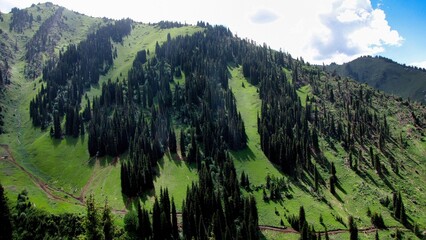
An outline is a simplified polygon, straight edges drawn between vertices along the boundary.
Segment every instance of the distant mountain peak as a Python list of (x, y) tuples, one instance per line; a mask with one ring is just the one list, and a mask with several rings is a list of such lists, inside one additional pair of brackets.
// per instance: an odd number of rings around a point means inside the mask
[(327, 71), (343, 76), (352, 78), (358, 82), (365, 83), (377, 89), (399, 96), (426, 103), (426, 69), (400, 64), (388, 58), (380, 56), (362, 56), (350, 62), (340, 65), (333, 63), (327, 66), (326, 67)]

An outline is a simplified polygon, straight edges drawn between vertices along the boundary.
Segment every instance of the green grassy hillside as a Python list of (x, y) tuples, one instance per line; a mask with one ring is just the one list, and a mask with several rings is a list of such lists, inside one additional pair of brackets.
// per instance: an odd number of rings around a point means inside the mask
[(350, 62), (341, 65), (333, 64), (325, 67), (330, 73), (335, 72), (340, 75), (350, 77), (362, 83), (366, 83), (372, 87), (394, 95), (426, 103), (426, 70), (401, 65), (389, 59), (378, 57), (361, 57)]
[[(39, 79), (31, 81), (24, 78), (24, 70), (26, 63), (22, 60), (25, 53), (25, 43), (34, 35), (41, 23), (57, 10), (58, 6), (46, 4), (40, 4), (27, 9), (35, 16), (41, 16), (41, 21), (33, 24), (32, 28), (27, 29), (22, 33), (9, 32), (9, 26), (10, 14), (5, 14), (1, 27), (4, 32), (17, 39), (19, 50), (16, 54), (15, 59), (21, 59), (11, 66), (12, 83), (5, 90), (1, 102), (5, 109), (5, 125), (6, 133), (0, 136), (0, 142), (7, 145), (17, 163), (46, 184), (58, 190), (54, 192), (60, 199), (49, 199), (44, 191), (29, 181), (25, 181), (25, 174), (4, 162), (5, 168), (2, 168), (2, 177), (2, 181), (8, 190), (9, 199), (15, 200), (18, 193), (24, 189), (28, 190), (32, 200), (37, 206), (52, 212), (63, 211), (83, 211), (82, 204), (86, 195), (93, 192), (98, 199), (104, 199), (107, 195), (112, 207), (117, 210), (125, 209), (120, 187), (119, 172), (119, 165), (112, 164), (113, 159), (93, 159), (89, 157), (87, 149), (87, 136), (78, 139), (68, 138), (61, 141), (51, 139), (49, 133), (33, 127), (29, 118), (28, 111), (29, 102), (36, 94), (41, 85)], [(136, 53), (142, 49), (154, 52), (156, 42), (160, 44), (167, 40), (167, 34), (174, 36), (194, 33), (200, 29), (193, 27), (167, 29), (136, 23), (131, 34), (122, 43), (116, 45), (118, 55), (111, 70), (100, 79), (99, 86), (108, 79), (116, 79), (126, 75), (131, 66)], [(106, 21), (102, 19), (88, 17), (65, 9), (62, 21), (68, 26), (61, 31), (61, 38), (55, 48), (56, 55), (70, 44), (76, 44), (83, 40), (87, 34), (94, 31)], [(175, 197), (178, 203), (182, 202), (185, 195), (187, 185), (196, 179), (193, 171), (184, 164), (180, 164), (165, 157), (164, 163), (159, 167), (161, 172), (182, 172), (178, 175), (162, 174), (156, 181), (159, 190), (170, 182), (183, 183), (168, 188), (179, 190)], [(95, 86), (86, 94), (90, 97), (99, 96), (100, 88)], [(23, 180), (17, 184), (10, 184), (16, 177), (23, 175)], [(68, 199), (61, 199), (66, 195), (62, 191), (70, 195)], [(11, 168), (16, 175), (11, 174)]]
[[(323, 158), (335, 164), (339, 184), (334, 195), (330, 193), (327, 182), (318, 191), (314, 190), (314, 177), (308, 174), (300, 179), (289, 177), (268, 159), (262, 150), (257, 121), (262, 107), (262, 101), (259, 96), (259, 86), (254, 86), (244, 76), (242, 67), (231, 64), (228, 69), (230, 74), (229, 85), (236, 99), (237, 109), (241, 114), (248, 140), (246, 149), (230, 152), (239, 177), (243, 172), (249, 176), (252, 191), (242, 190), (244, 195), (253, 195), (256, 199), (262, 236), (267, 239), (299, 239), (299, 233), (292, 231), (287, 217), (298, 214), (300, 205), (305, 208), (307, 221), (318, 231), (330, 231), (330, 239), (348, 239), (346, 222), (349, 216), (355, 216), (361, 239), (374, 239), (375, 232), (367, 211), (381, 213), (388, 229), (378, 231), (382, 239), (390, 239), (397, 228), (404, 229), (404, 238), (416, 238), (414, 234), (392, 216), (392, 212), (379, 202), (387, 197), (392, 198), (392, 192), (401, 191), (409, 220), (417, 224), (421, 230), (426, 229), (426, 194), (424, 190), (426, 183), (426, 139), (424, 127), (415, 123), (411, 114), (415, 113), (423, 119), (426, 112), (424, 107), (391, 97), (348, 79), (342, 79), (323, 72), (319, 73), (316, 82), (306, 78), (292, 79), (293, 71), (286, 68), (282, 70), (287, 75), (287, 81), (300, 87), (296, 92), (304, 109), (309, 105), (328, 110), (330, 115), (342, 117), (345, 106), (325, 98), (324, 92), (335, 91), (336, 99), (340, 98), (337, 89), (346, 84), (343, 92), (353, 96), (362, 88), (372, 91), (372, 105), (376, 113), (387, 118), (393, 142), (386, 144), (388, 152), (380, 152), (374, 141), (370, 142), (387, 172), (384, 176), (378, 175), (368, 159), (368, 148), (355, 142), (354, 147), (362, 149), (361, 171), (355, 171), (348, 166), (348, 150), (344, 148), (342, 142), (323, 134), (318, 138)], [(40, 3), (27, 9), (36, 19), (31, 27), (20, 33), (9, 30), (10, 14), (3, 14), (4, 21), (0, 23), (0, 29), (8, 36), (1, 39), (8, 48), (16, 47), (15, 54), (9, 59), (11, 83), (2, 88), (0, 103), (4, 110), (5, 133), (0, 135), (0, 182), (4, 186), (12, 207), (16, 202), (16, 196), (24, 189), (28, 192), (31, 200), (37, 207), (52, 213), (85, 213), (85, 200), (91, 192), (100, 203), (107, 198), (119, 225), (125, 213), (133, 209), (132, 202), (122, 194), (120, 180), (120, 162), (130, 157), (126, 153), (116, 158), (106, 157), (90, 157), (88, 150), (88, 134), (76, 138), (68, 137), (58, 140), (51, 137), (49, 131), (34, 127), (29, 115), (29, 104), (41, 88), (44, 80), (40, 77), (32, 80), (25, 77), (26, 61), (26, 44), (36, 33), (41, 24), (58, 10), (58, 6)], [(400, 66), (383, 59), (363, 58), (343, 66), (329, 66), (328, 70), (349, 76), (385, 91), (423, 101), (425, 87), (423, 79), (424, 72)], [(109, 71), (100, 77), (99, 83), (90, 87), (85, 93), (89, 99), (102, 94), (101, 85), (111, 79), (124, 81), (138, 52), (142, 50), (149, 50), (148, 58), (154, 58), (156, 44), (166, 43), (168, 34), (172, 37), (190, 35), (204, 30), (200, 27), (188, 26), (164, 29), (156, 25), (134, 23), (131, 33), (123, 39), (123, 43), (114, 43), (117, 54)], [(181, 212), (182, 202), (186, 197), (187, 186), (198, 179), (197, 168), (183, 161), (180, 154), (167, 154), (157, 163), (158, 174), (154, 180), (154, 190), (141, 199), (144, 206), (150, 210), (154, 202), (154, 194), (159, 195), (161, 188), (168, 188), (176, 203), (177, 211)], [(88, 17), (65, 9), (60, 20), (62, 22), (49, 33), (59, 37), (55, 43), (53, 56), (57, 56), (70, 44), (77, 44), (97, 29), (111, 20)], [(263, 191), (267, 176), (282, 178), (285, 183), (284, 198), (278, 201), (265, 201)], [(319, 174), (327, 181), (330, 169), (318, 166)], [(185, 80), (184, 76), (171, 83), (173, 90), (176, 83), (184, 86)], [(53, 53), (42, 52), (43, 64)], [(303, 65), (301, 71), (316, 71), (313, 67)], [(398, 162), (399, 173), (392, 171), (394, 160)], [(401, 78), (410, 83), (401, 85)]]
[[(306, 182), (300, 182), (287, 178), (289, 197), (281, 201), (276, 202), (272, 201), (264, 202), (261, 189), (254, 192), (258, 203), (260, 223), (266, 225), (280, 226), (280, 220), (284, 221), (284, 226), (290, 226), (285, 217), (293, 214), (297, 216), (299, 207), (303, 206), (309, 210), (306, 217), (308, 221), (313, 224), (316, 230), (321, 231), (328, 229), (336, 229), (347, 228), (337, 219), (347, 219), (349, 215), (357, 216), (358, 228), (368, 228), (371, 224), (370, 219), (367, 215), (367, 210), (382, 213), (384, 220), (388, 226), (404, 228), (401, 224), (392, 217), (391, 212), (379, 203), (379, 199), (389, 196), (396, 189), (400, 189), (407, 193), (408, 204), (412, 215), (416, 222), (424, 226), (424, 214), (420, 213), (426, 211), (419, 202), (426, 197), (418, 188), (424, 180), (425, 164), (426, 144), (424, 136), (413, 136), (410, 146), (402, 152), (397, 149), (393, 151), (404, 164), (404, 170), (400, 176), (392, 175), (389, 180), (381, 179), (371, 168), (363, 175), (358, 174), (350, 169), (347, 162), (348, 155), (344, 149), (336, 142), (324, 138), (321, 142), (321, 148), (325, 150), (324, 155), (330, 162), (334, 162), (342, 185), (337, 191), (336, 198), (325, 189), (318, 193), (313, 190), (313, 178)], [(243, 170), (250, 178), (251, 183), (255, 186), (262, 186), (266, 184), (266, 175), (283, 176), (275, 166), (270, 163), (260, 148), (260, 139), (257, 130), (256, 116), (260, 109), (261, 102), (258, 97), (257, 88), (249, 83), (243, 76), (240, 68), (231, 69), (232, 77), (230, 85), (236, 97), (238, 109), (240, 110), (246, 125), (246, 130), (249, 140), (247, 149), (233, 153), (237, 170), (240, 174)], [(298, 92), (300, 98), (305, 100), (307, 95), (312, 98), (313, 94), (310, 90), (310, 85), (304, 85)], [(374, 239), (374, 232), (363, 234), (361, 239)], [(279, 235), (266, 231), (266, 236), (281, 239)], [(401, 124), (392, 120), (393, 131), (398, 132), (396, 126)], [(394, 232), (380, 231), (381, 236), (389, 236)], [(327, 169), (320, 169), (321, 176), (328, 175)], [(397, 110), (400, 106), (395, 106), (392, 101), (392, 106), (382, 106)], [(338, 234), (330, 239), (342, 239), (342, 235)], [(412, 179), (409, 183), (400, 179)], [(324, 224), (319, 223), (322, 216)], [(410, 124), (406, 124), (405, 128), (410, 128)], [(407, 237), (412, 235), (407, 233)], [(286, 235), (283, 239), (288, 239)]]

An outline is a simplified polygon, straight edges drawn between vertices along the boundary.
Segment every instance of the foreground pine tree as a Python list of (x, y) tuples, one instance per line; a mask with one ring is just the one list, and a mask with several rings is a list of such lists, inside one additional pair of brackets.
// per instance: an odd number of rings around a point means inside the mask
[(12, 239), (12, 226), (10, 214), (10, 211), (7, 203), (7, 199), (5, 195), (3, 186), (2, 186), (0, 182), (0, 239), (6, 239), (4, 240)]

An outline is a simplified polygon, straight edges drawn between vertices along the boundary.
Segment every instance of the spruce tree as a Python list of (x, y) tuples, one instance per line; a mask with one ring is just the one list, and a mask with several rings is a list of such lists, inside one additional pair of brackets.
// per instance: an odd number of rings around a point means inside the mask
[(7, 240), (12, 239), (12, 224), (10, 212), (7, 201), (7, 197), (5, 195), (4, 189), (1, 183), (0, 184), (0, 239), (4, 239)]
[(186, 146), (184, 133), (182, 129), (180, 132), (180, 146), (181, 156), (184, 158), (186, 155), (186, 151), (185, 146)]
[(152, 235), (151, 223), (150, 222), (149, 215), (147, 210), (141, 208), (139, 201), (138, 202), (138, 226), (137, 230), (138, 238), (141, 239), (146, 240), (151, 239)]
[(161, 223), (161, 210), (160, 205), (156, 197), (155, 200), (152, 213), (153, 214), (152, 218), (153, 224), (152, 222), (153, 238), (155, 240), (161, 240), (164, 238), (163, 231)]
[(104, 239), (103, 238), (103, 233), (101, 229), (100, 219), (99, 214), (96, 208), (93, 194), (90, 194), (87, 200), (86, 199), (87, 213), (85, 222), (86, 234), (87, 239), (92, 240)]
[(61, 124), (59, 114), (55, 113), (57, 114), (54, 114), (54, 135), (56, 139), (60, 139), (62, 135)]
[(330, 193), (334, 195), (335, 193), (336, 195), (335, 188), (335, 182), (333, 176), (330, 176), (329, 181), (330, 189)]
[(315, 165), (314, 170), (314, 181), (315, 191), (318, 191), (319, 189), (319, 173), (317, 168)]
[(350, 236), (350, 240), (357, 240), (358, 238), (358, 229), (356, 224), (352, 216), (350, 216), (348, 217), (348, 221)]
[(330, 172), (332, 176), (334, 181), (338, 180), (337, 179), (336, 174), (336, 170), (334, 162), (332, 162), (331, 165)]
[(114, 225), (112, 217), (111, 210), (110, 206), (108, 205), (108, 201), (109, 200), (105, 199), (105, 203), (102, 215), (103, 232), (104, 234), (105, 240), (112, 240), (114, 237)]
[(303, 207), (302, 205), (299, 209), (299, 231), (300, 229), (301, 231), (306, 224), (306, 228), (308, 228), (308, 226), (306, 222), (305, 212)]
[(179, 239), (178, 227), (177, 216), (176, 208), (175, 205), (173, 197), (171, 202), (172, 206), (172, 233), (173, 239)]
[(407, 218), (404, 204), (401, 198), (400, 200), (400, 221), (404, 226), (407, 225)]
[(401, 219), (401, 196), (400, 191), (398, 194), (394, 193), (394, 214), (395, 218), (400, 219)]
[(169, 133), (169, 140), (168, 138), (169, 144), (169, 149), (171, 153), (175, 153), (177, 152), (176, 137), (174, 130), (170, 130)]
[(300, 240), (308, 240), (310, 239), (309, 228), (308, 224), (305, 221), (301, 227), (300, 231), (301, 233)]
[(378, 153), (375, 157), (374, 168), (375, 166), (376, 171), (380, 176), (381, 174), (381, 165), (379, 156)]

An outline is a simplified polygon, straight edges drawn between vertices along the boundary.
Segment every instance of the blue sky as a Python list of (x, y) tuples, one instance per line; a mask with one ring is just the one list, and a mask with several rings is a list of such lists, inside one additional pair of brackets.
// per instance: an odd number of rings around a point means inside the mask
[[(218, 0), (214, 1), (200, 0), (182, 0), (178, 1), (160, 0), (152, 1), (138, 0), (103, 1), (95, 0), (51, 0), (51, 2), (88, 15), (98, 17), (120, 18), (129, 17), (135, 20), (145, 22), (157, 22), (163, 20), (179, 21), (194, 24), (200, 20), (229, 27), (238, 36), (255, 40), (259, 44), (266, 43), (275, 49), (289, 52), (294, 57), (302, 57), (307, 61), (318, 64), (335, 62), (340, 63), (347, 62), (363, 55), (381, 55), (392, 59), (400, 63), (411, 65), (415, 64), (426, 68), (426, 44), (423, 43), (426, 38), (426, 13), (426, 1), (422, 0), (283, 0)], [(1, 0), (0, 7), (1, 12), (9, 12), (12, 7), (24, 8), (40, 1), (28, 0)]]
[(417, 65), (422, 65), (425, 69), (426, 67), (426, 1), (422, 0), (407, 0), (403, 1), (399, 0), (372, 0), (373, 7), (379, 5), (381, 9), (383, 9), (386, 14), (387, 19), (390, 25), (395, 29), (403, 36), (404, 40), (403, 44), (399, 47), (390, 47), (383, 53), (381, 55), (397, 60), (398, 62), (410, 64), (417, 63)]

